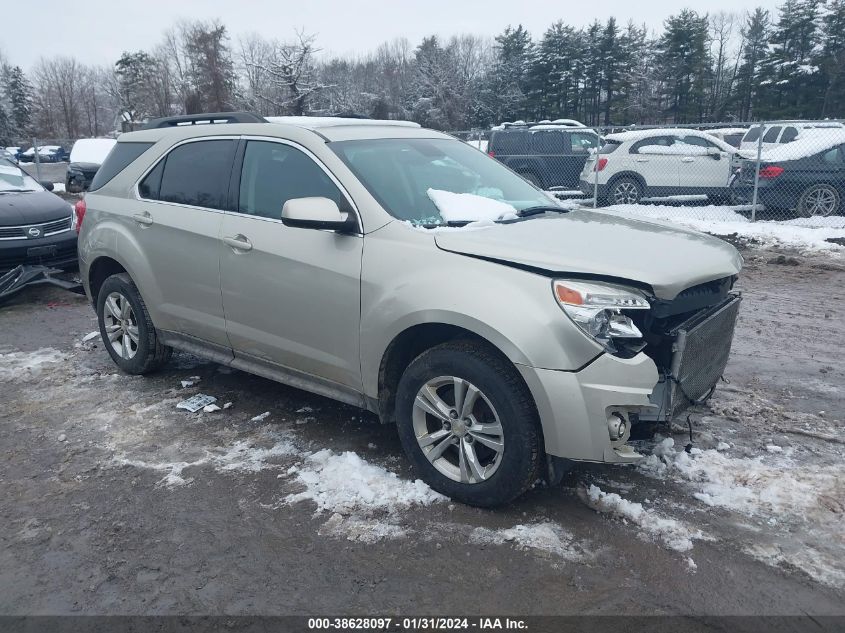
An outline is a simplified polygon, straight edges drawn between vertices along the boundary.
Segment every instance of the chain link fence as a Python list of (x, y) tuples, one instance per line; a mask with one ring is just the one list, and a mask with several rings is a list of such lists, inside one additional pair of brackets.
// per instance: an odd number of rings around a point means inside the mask
[(677, 208), (680, 215), (689, 207), (701, 207), (698, 212), (729, 220), (735, 213), (752, 220), (792, 220), (808, 226), (822, 226), (834, 222), (841, 223), (845, 214), (845, 124), (841, 121), (820, 121), (799, 120), (697, 125), (602, 127), (587, 128), (570, 121), (517, 122), (485, 129), (451, 132), (455, 136), (496, 158), (541, 188), (573, 204), (631, 211), (657, 205)]

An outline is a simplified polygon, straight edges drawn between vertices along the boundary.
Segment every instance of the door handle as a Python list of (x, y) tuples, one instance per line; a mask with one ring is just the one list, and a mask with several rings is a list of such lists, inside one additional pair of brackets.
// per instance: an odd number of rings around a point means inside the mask
[(649, 159), (647, 158), (635, 158), (636, 162), (649, 162)]
[(132, 214), (132, 218), (139, 224), (144, 225), (153, 225), (153, 218), (149, 213), (145, 212), (143, 213)]
[(682, 162), (691, 163), (689, 162), (694, 162), (695, 159), (691, 157), (683, 157), (682, 160)]
[(235, 250), (244, 251), (252, 250), (253, 246), (249, 239), (241, 234), (231, 237), (223, 237), (223, 242)]

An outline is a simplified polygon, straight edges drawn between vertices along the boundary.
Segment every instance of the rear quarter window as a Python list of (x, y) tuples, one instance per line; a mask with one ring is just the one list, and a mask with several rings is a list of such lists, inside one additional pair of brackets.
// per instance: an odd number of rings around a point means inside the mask
[(524, 131), (505, 131), (494, 133), (490, 146), (491, 151), (498, 155), (529, 154), (528, 132)]
[(154, 143), (128, 142), (118, 142), (109, 153), (93, 179), (88, 191), (94, 191), (102, 187), (110, 181), (151, 147)]

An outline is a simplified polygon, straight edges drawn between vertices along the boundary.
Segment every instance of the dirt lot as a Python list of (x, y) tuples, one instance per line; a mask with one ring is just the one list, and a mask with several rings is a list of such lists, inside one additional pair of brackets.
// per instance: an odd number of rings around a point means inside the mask
[[(352, 408), (180, 353), (166, 371), (144, 378), (119, 375), (97, 338), (82, 342), (96, 327), (94, 313), (84, 299), (52, 289), (31, 289), (0, 310), (0, 555), (0, 614), (312, 614), (316, 613), (617, 614), (845, 614), (845, 476), (842, 469), (845, 295), (845, 261), (828, 255), (771, 263), (772, 251), (745, 251), (747, 265), (741, 284), (745, 301), (727, 379), (710, 404), (691, 416), (696, 443), (691, 455), (681, 450), (688, 440), (684, 427), (641, 446), (650, 456), (640, 467), (580, 466), (556, 490), (539, 487), (508, 508), (487, 512), (447, 502), (411, 478), (394, 429)], [(214, 395), (222, 410), (189, 414), (175, 404), (198, 392)]]

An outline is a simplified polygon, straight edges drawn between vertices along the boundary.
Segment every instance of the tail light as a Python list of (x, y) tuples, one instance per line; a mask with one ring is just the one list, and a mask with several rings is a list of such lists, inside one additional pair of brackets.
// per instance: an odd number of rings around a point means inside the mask
[(74, 210), (76, 218), (75, 227), (76, 233), (79, 234), (81, 229), (82, 224), (86, 211), (86, 204), (84, 198), (78, 201), (74, 206)]
[(596, 164), (595, 170), (600, 172), (601, 171), (606, 167), (608, 160), (606, 157), (602, 157), (600, 158), (599, 158)]
[(759, 178), (764, 179), (773, 179), (778, 177), (784, 172), (784, 168), (775, 165), (772, 165), (761, 168), (759, 172)]
[(495, 157), (495, 152), (492, 150), (488, 150), (487, 154), (491, 157)]

